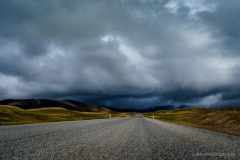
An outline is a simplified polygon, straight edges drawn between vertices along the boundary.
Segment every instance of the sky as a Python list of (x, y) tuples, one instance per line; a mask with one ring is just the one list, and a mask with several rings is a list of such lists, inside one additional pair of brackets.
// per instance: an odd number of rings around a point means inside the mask
[(163, 105), (173, 105), (177, 106), (183, 104), (194, 107), (215, 107), (240, 106), (240, 0), (234, 0), (107, 0), (40, 0), (9, 0), (0, 2), (0, 99), (16, 99), (35, 98), (58, 99), (72, 99), (95, 105), (102, 105), (119, 108), (133, 108), (140, 109)]

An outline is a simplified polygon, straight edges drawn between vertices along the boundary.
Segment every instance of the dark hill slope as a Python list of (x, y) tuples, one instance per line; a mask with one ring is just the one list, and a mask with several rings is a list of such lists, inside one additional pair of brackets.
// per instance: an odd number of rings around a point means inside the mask
[(40, 108), (59, 107), (64, 108), (70, 110), (75, 110), (85, 112), (109, 112), (110, 110), (104, 107), (100, 107), (88, 105), (88, 104), (72, 100), (57, 100), (39, 99), (22, 99), (18, 100), (12, 99), (5, 99), (7, 100), (0, 101), (0, 105), (9, 105), (18, 107), (24, 109), (31, 109)]

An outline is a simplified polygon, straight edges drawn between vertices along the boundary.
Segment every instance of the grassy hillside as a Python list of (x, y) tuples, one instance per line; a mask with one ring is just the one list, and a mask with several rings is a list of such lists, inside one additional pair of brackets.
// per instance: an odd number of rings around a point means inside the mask
[[(27, 110), (12, 106), (7, 106), (1, 105), (0, 108), (0, 125), (21, 124), (36, 123), (49, 122), (64, 121), (83, 120), (94, 119), (105, 118), (109, 118), (109, 113), (103, 112), (81, 112), (72, 110), (68, 110), (63, 108), (55, 107), (49, 108), (45, 108), (31, 109)], [(132, 115), (117, 113), (111, 113), (111, 117), (113, 118), (118, 117), (128, 117)]]
[(239, 110), (227, 109), (220, 110), (210, 109), (202, 109), (198, 108), (200, 109), (182, 109), (176, 110), (160, 111), (148, 113), (145, 113), (144, 116), (150, 117), (151, 119), (154, 114), (154, 118), (160, 120), (173, 123), (190, 126), (209, 130), (214, 131), (220, 132), (228, 134), (240, 136), (240, 112)]
[(0, 101), (0, 105), (15, 106), (23, 109), (27, 109), (46, 108), (50, 108), (54, 106), (64, 108), (68, 110), (73, 110), (83, 112), (108, 112), (112, 111), (104, 107), (93, 106), (88, 104), (77, 101), (71, 100), (59, 100), (41, 99), (18, 99), (20, 100), (14, 99), (5, 99), (7, 100)]

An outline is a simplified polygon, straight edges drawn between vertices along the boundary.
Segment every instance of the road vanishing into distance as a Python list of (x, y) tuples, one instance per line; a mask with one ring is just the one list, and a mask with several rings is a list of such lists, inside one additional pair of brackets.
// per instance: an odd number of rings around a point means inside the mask
[(119, 118), (92, 120), (50, 123), (21, 125), (3, 126), (0, 127), (0, 160), (11, 159), (58, 159), (81, 159), (85, 160), (90, 159), (108, 159), (112, 160), (117, 159), (125, 160), (130, 159), (139, 159), (146, 160), (151, 159), (155, 160), (160, 159), (187, 159), (191, 160), (196, 159), (240, 159), (240, 137), (232, 136), (190, 127), (172, 124), (156, 120), (145, 118), (140, 115), (131, 118)]

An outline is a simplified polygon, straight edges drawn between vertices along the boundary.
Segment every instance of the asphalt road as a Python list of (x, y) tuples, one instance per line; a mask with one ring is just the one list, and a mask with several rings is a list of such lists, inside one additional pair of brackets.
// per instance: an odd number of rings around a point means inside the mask
[(219, 133), (172, 124), (156, 120), (148, 119), (141, 116), (137, 116), (133, 118), (92, 120), (68, 122), (62, 122), (39, 124), (4, 126), (0, 126), (0, 159), (75, 159), (112, 159), (110, 160), (119, 159), (123, 160), (132, 159), (141, 159), (145, 160), (150, 159), (233, 159), (240, 159), (240, 138)]

